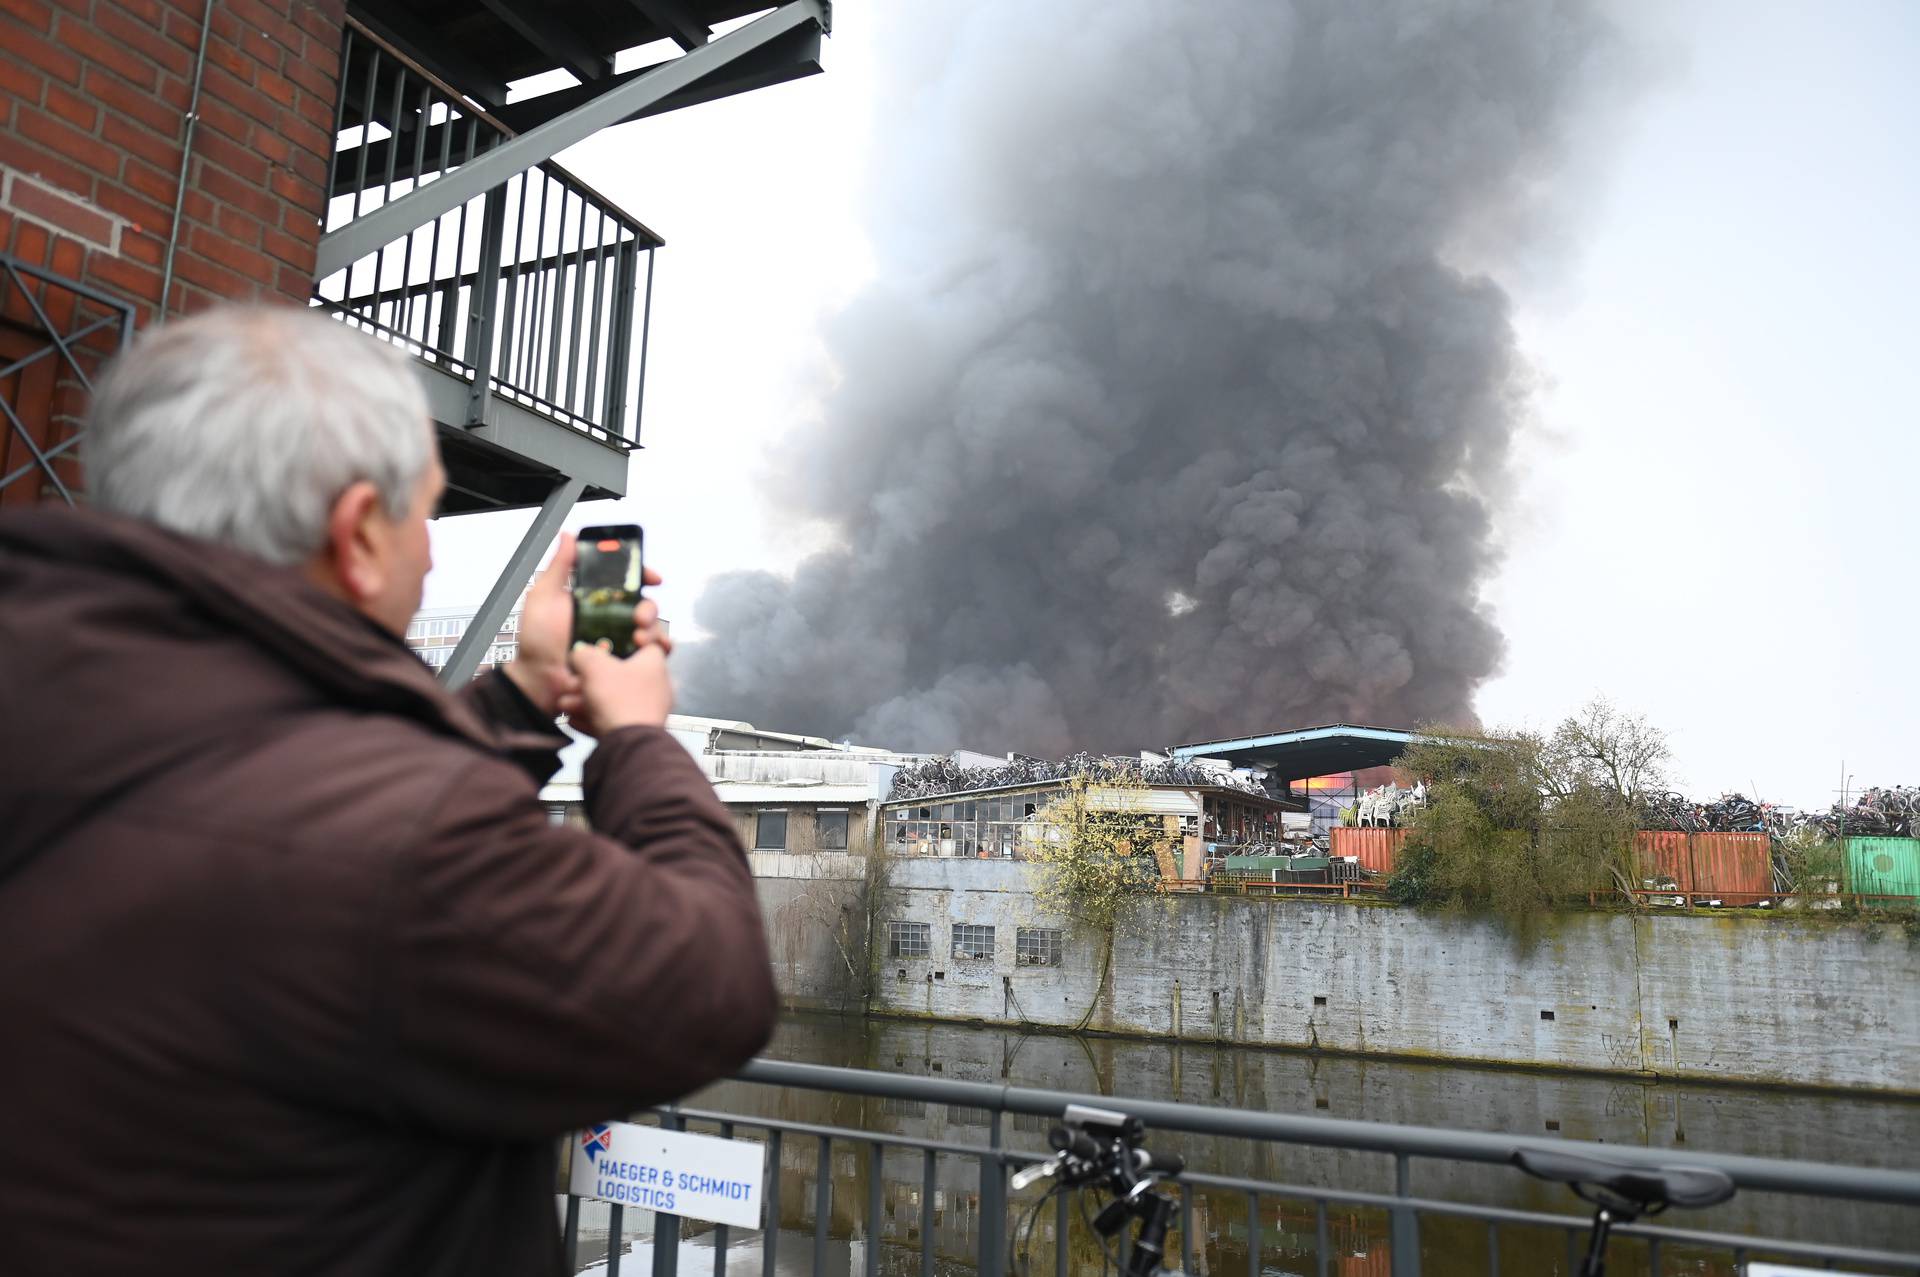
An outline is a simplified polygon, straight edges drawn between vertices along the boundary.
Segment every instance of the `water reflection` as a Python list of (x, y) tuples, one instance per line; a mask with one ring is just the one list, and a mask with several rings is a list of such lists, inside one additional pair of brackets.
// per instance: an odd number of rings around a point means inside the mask
[[(1331, 1058), (1249, 1049), (1133, 1042), (907, 1022), (795, 1017), (783, 1024), (769, 1056), (888, 1072), (1351, 1118), (1879, 1166), (1920, 1166), (1920, 1105), (1888, 1100)], [(923, 1241), (930, 1241), (936, 1273), (969, 1274), (980, 1238), (980, 1170), (963, 1155), (927, 1156), (907, 1148), (883, 1152), (878, 1227), (867, 1221), (873, 1146), (837, 1140), (832, 1150), (823, 1256), (829, 1273), (863, 1273), (866, 1244), (877, 1239), (881, 1273), (919, 1274)], [(1390, 1270), (1389, 1228), (1384, 1211), (1332, 1206), (1323, 1220), (1309, 1201), (1200, 1190), (1193, 1199), (1190, 1243), (1175, 1230), (1169, 1257), (1188, 1251), (1196, 1275), (1318, 1272), (1317, 1238), (1325, 1228), (1329, 1273), (1372, 1274)], [(970, 1145), (987, 1143), (989, 1117), (964, 1106), (794, 1091), (727, 1082), (688, 1100), (689, 1106)], [(1884, 1248), (1909, 1247), (1920, 1234), (1920, 1212), (1747, 1192), (1722, 1207), (1677, 1218), (1679, 1225)], [(1183, 1154), (1191, 1169), (1303, 1186), (1392, 1191), (1392, 1161), (1378, 1154), (1161, 1133), (1153, 1146)], [(1557, 1230), (1502, 1229), (1493, 1238), (1483, 1223), (1428, 1216), (1420, 1229), (1425, 1272), (1444, 1277), (1492, 1270), (1537, 1273), (1571, 1273), (1570, 1247), (1585, 1240)], [(779, 1144), (777, 1273), (813, 1272), (820, 1145), (810, 1137), (789, 1134)], [(1563, 1191), (1502, 1167), (1414, 1162), (1412, 1190), (1418, 1196), (1569, 1213), (1578, 1207)], [(1102, 1253), (1085, 1223), (1051, 1203), (1031, 1219), (1034, 1271), (1051, 1273), (1061, 1246), (1074, 1277), (1102, 1273)], [(709, 1227), (687, 1223), (680, 1259), (682, 1272), (717, 1272)], [(1014, 1148), (1041, 1150), (1050, 1119), (1009, 1114), (1004, 1139)], [(731, 1229), (727, 1271), (761, 1272), (760, 1236)], [(1661, 1272), (1733, 1273), (1728, 1259), (1664, 1251)], [(1622, 1241), (1613, 1248), (1614, 1273), (1651, 1272), (1646, 1245)], [(1025, 1221), (1036, 1190), (1013, 1202), (1008, 1229)], [(650, 1272), (645, 1238), (622, 1272)], [(643, 1212), (629, 1212), (629, 1235), (648, 1226)]]

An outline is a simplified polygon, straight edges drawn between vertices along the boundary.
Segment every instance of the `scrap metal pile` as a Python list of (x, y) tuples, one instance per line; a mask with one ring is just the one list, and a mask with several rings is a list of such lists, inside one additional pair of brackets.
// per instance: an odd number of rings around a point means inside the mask
[(1204, 786), (1229, 788), (1262, 796), (1267, 791), (1258, 783), (1236, 773), (1174, 760), (1147, 760), (1076, 753), (1058, 761), (1014, 755), (1007, 762), (987, 767), (963, 766), (947, 755), (900, 768), (893, 780), (889, 800), (931, 797), (981, 789), (1049, 782), (1081, 776), (1095, 783), (1129, 781), (1151, 785)]
[(1359, 826), (1398, 827), (1410, 824), (1414, 813), (1427, 805), (1427, 785), (1423, 779), (1410, 788), (1401, 788), (1392, 783), (1365, 792), (1359, 799), (1355, 809), (1356, 821)]
[(1698, 803), (1676, 792), (1666, 792), (1641, 797), (1638, 825), (1641, 829), (1694, 833), (1720, 832), (1767, 831), (1774, 809), (1772, 805), (1755, 801), (1737, 793), (1726, 794), (1712, 802)]
[(1826, 812), (1804, 812), (1731, 793), (1711, 802), (1697, 803), (1677, 793), (1656, 794), (1642, 799), (1639, 828), (1650, 830), (1672, 830), (1690, 833), (1715, 832), (1766, 832), (1776, 839), (1810, 836), (1829, 839), (1847, 836), (1913, 836), (1920, 823), (1920, 787), (1868, 788), (1851, 804), (1836, 803)]
[(1846, 836), (1883, 836), (1912, 837), (1920, 827), (1920, 787), (1869, 788), (1851, 805), (1836, 804), (1826, 813), (1800, 815), (1794, 818), (1794, 824), (1799, 828), (1812, 830), (1827, 838)]

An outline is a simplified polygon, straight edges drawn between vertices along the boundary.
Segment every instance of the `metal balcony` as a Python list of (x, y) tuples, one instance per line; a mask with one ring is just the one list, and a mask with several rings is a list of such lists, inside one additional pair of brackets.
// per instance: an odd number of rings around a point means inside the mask
[[(318, 250), (313, 302), (348, 323), (402, 346), (418, 357), (449, 478), (442, 514), (536, 507), (540, 510), (479, 610), (472, 633), (491, 633), (576, 500), (624, 496), (629, 452), (638, 446), (651, 312), (652, 254), (663, 242), (638, 220), (554, 162), (559, 152), (611, 126), (820, 71), (820, 40), (829, 27), (829, 0), (790, 0), (776, 8), (733, 0), (482, 0), (479, 5), (397, 0), (360, 0), (346, 21), (325, 223)], [(557, 68), (573, 74), (575, 86), (508, 104), (506, 84)], [(616, 74), (615, 53), (671, 41), (679, 56)], [(469, 677), (485, 649), (478, 639), (458, 647), (442, 673), (449, 684)], [(751, 22), (717, 36), (712, 26), (759, 12)]]
[[(405, 347), (441, 376), (426, 378), (450, 477), (446, 514), (541, 504), (561, 474), (581, 474), (584, 497), (619, 496), (625, 489), (625, 453), (638, 443), (656, 234), (555, 162), (547, 161), (520, 172), (315, 283), (314, 301), (352, 324)], [(329, 174), (329, 233), (434, 183), (515, 136), (506, 125), (350, 17), (343, 52), (343, 88), (337, 114), (338, 145)]]

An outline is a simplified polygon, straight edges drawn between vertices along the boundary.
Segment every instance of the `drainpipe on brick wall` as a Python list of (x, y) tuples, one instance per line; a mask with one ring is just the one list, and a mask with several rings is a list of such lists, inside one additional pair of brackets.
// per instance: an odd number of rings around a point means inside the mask
[(164, 259), (162, 287), (159, 300), (158, 321), (163, 323), (169, 313), (169, 300), (176, 252), (183, 214), (189, 168), (199, 115), (198, 111), (215, 0), (206, 0), (203, 24), (193, 76), (190, 100), (186, 115), (176, 197)]

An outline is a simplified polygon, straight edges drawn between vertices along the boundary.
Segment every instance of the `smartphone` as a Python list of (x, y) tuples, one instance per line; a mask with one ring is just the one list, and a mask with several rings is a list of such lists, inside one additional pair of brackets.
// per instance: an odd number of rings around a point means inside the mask
[(573, 640), (607, 646), (618, 656), (625, 657), (634, 653), (634, 609), (642, 598), (643, 570), (643, 528), (632, 524), (586, 527), (577, 534), (573, 594)]

